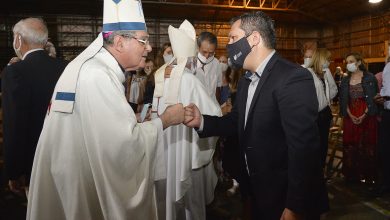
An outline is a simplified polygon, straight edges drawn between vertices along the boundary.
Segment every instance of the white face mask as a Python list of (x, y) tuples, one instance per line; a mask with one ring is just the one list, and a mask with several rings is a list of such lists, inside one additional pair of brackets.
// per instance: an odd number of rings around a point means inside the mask
[(21, 52), (20, 50), (22, 45), (21, 36), (19, 35), (18, 34), (19, 46), (20, 47), (16, 48), (16, 38), (14, 38), (13, 44), (13, 48), (17, 57), (20, 59), (22, 59), (22, 57), (23, 57)]
[(144, 72), (148, 75), (150, 75), (152, 71), (152, 69), (150, 68), (144, 68)]
[(352, 73), (356, 72), (358, 68), (357, 69), (356, 63), (351, 63), (347, 64), (347, 70)]
[(204, 65), (208, 64), (214, 59), (214, 55), (213, 55), (208, 58), (207, 58), (200, 53), (198, 53), (198, 58), (202, 63)]
[(328, 69), (330, 64), (327, 60), (323, 65), (323, 69)]
[(310, 64), (312, 59), (310, 58), (304, 58), (304, 65), (305, 67), (309, 67)]
[(165, 54), (167, 55), (163, 55), (164, 62), (167, 63), (171, 61), (173, 57), (173, 54)]
[(222, 72), (226, 72), (228, 68), (228, 64), (224, 63), (220, 63), (221, 68)]

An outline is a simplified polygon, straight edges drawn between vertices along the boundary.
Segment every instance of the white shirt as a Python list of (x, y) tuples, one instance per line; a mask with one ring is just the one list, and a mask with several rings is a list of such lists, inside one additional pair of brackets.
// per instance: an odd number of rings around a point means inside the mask
[(218, 59), (214, 58), (211, 62), (205, 65), (204, 66), (204, 72), (201, 67), (204, 65), (199, 62), (197, 62), (196, 76), (202, 83), (205, 86), (209, 96), (213, 98), (215, 98), (216, 88), (222, 86), (222, 70), (219, 63)]
[[(388, 63), (387, 63), (383, 71), (383, 75), (382, 76), (383, 80), (382, 83), (382, 87), (380, 93), (381, 96), (390, 96), (390, 62)], [(384, 108), (388, 110), (390, 110), (390, 101), (386, 101), (384, 104)]]
[(316, 90), (317, 97), (319, 105), (318, 110), (318, 112), (322, 110), (330, 104), (331, 99), (332, 99), (336, 96), (337, 92), (337, 86), (329, 69), (328, 68), (326, 69), (324, 74), (325, 90), (324, 89), (324, 84), (320, 78), (317, 75), (312, 68), (308, 68), (308, 69), (311, 73), (312, 74)]
[[(250, 78), (252, 81), (248, 88), (248, 93), (246, 105), (245, 118), (245, 127), (246, 125), (247, 117), (250, 106), (256, 89), (260, 78), (266, 66), (273, 55), (274, 55), (275, 51), (274, 49), (263, 61), (258, 67), (256, 70), (256, 73), (258, 74), (253, 74)], [(203, 119), (203, 115), (201, 118), (201, 123), (200, 127), (198, 131), (199, 132), (203, 131), (204, 122)]]
[(266, 66), (273, 55), (274, 55), (275, 51), (274, 49), (263, 61), (257, 68), (256, 71), (257, 74), (254, 74), (250, 77), (251, 81), (251, 82), (248, 88), (248, 93), (246, 105), (245, 118), (245, 127), (246, 125), (248, 114), (253, 97), (257, 87), (258, 83), (263, 72)]

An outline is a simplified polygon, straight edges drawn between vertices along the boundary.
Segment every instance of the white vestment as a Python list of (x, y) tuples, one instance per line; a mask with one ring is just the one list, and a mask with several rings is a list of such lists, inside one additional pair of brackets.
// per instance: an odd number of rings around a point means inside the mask
[(197, 62), (196, 77), (202, 82), (206, 89), (208, 93), (208, 95), (214, 99), (216, 99), (216, 91), (217, 87), (221, 87), (222, 86), (222, 82), (223, 74), (218, 59), (214, 58), (211, 62), (205, 65), (204, 66), (202, 70), (203, 63)]
[[(155, 162), (158, 155), (157, 144), (158, 138), (162, 138), (162, 125), (160, 119), (149, 122), (138, 124), (135, 115), (125, 98), (123, 84), (125, 77), (119, 65), (113, 56), (106, 49), (102, 48), (95, 56), (82, 65), (78, 78), (73, 114), (57, 112), (49, 109), (36, 151), (31, 178), (27, 215), (27, 219), (46, 220), (74, 220), (93, 220), (106, 219), (119, 220), (130, 219), (134, 220), (157, 219), (155, 198), (153, 184), (154, 184)], [(56, 87), (62, 83), (61, 78)], [(163, 148), (160, 153), (163, 157)]]
[[(217, 139), (216, 137), (206, 138), (200, 139), (196, 131), (183, 125), (179, 125), (168, 128), (164, 131), (164, 141), (166, 172), (158, 176), (166, 180), (166, 189), (165, 183), (157, 182), (159, 218), (162, 219), (172, 220), (177, 219), (187, 219), (202, 220), (206, 219), (205, 207), (208, 203), (212, 202), (214, 194), (214, 190), (218, 180), (212, 162), (212, 158)], [(181, 77), (180, 86), (178, 93), (178, 98), (177, 102), (186, 106), (192, 103), (196, 104), (202, 114), (221, 116), (221, 110), (215, 98), (211, 98), (203, 84), (191, 73), (185, 71)], [(154, 97), (153, 102), (153, 111), (162, 114), (166, 107), (164, 96), (158, 98)], [(165, 79), (164, 86), (164, 95), (166, 95), (168, 90), (172, 90), (172, 79)], [(165, 212), (161, 209), (165, 209), (166, 214), (160, 214)]]

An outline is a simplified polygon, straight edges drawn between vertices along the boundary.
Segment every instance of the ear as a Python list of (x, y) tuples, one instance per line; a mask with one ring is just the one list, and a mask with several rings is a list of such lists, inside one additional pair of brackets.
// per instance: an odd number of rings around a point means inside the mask
[(262, 43), (262, 41), (263, 41), (261, 36), (259, 32), (255, 31), (252, 33), (252, 42), (254, 46), (256, 46)]
[(121, 36), (118, 35), (114, 37), (114, 41), (113, 46), (115, 50), (119, 52), (123, 52), (124, 48), (124, 38)]

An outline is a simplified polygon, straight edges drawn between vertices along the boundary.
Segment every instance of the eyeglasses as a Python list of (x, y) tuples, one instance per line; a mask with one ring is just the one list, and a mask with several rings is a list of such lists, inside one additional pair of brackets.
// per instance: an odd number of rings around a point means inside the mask
[(150, 45), (149, 44), (149, 39), (140, 39), (130, 35), (124, 34), (120, 36), (122, 36), (122, 37), (134, 39), (136, 40), (144, 46)]
[(135, 37), (130, 37), (136, 40), (144, 46), (150, 45), (149, 44), (149, 39), (139, 39)]

